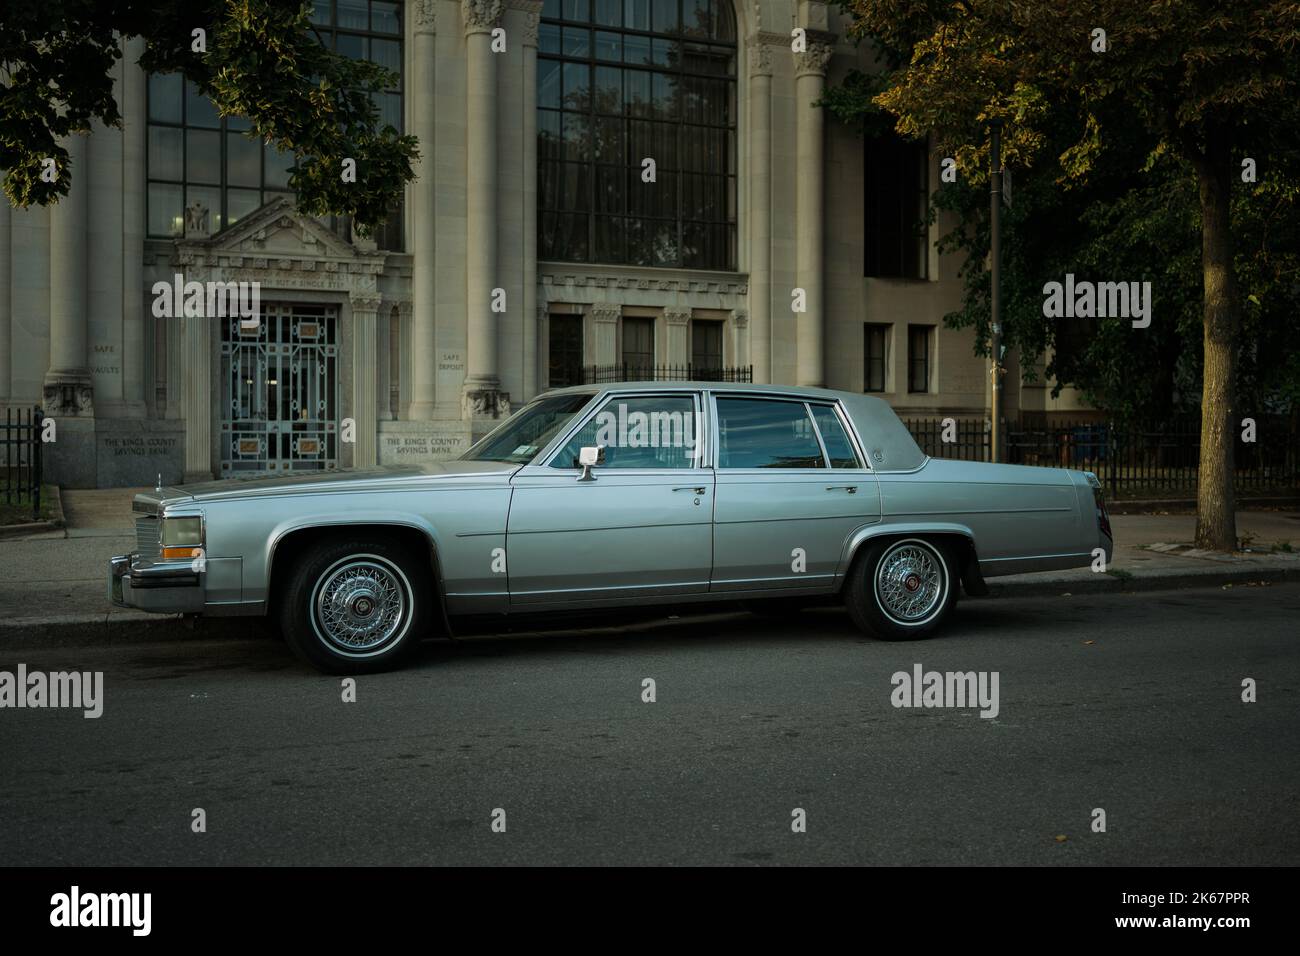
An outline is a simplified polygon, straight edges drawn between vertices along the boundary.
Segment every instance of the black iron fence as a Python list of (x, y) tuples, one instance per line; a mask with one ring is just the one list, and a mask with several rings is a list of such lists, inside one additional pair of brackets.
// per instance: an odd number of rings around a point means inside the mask
[[(1200, 444), (1200, 419), (1173, 418), (1155, 423), (1122, 423), (1102, 421), (1046, 422), (1021, 419), (1003, 420), (1007, 463), (1081, 469), (1095, 472), (1112, 496), (1194, 492), (1197, 485)], [(1238, 490), (1260, 492), (1294, 492), (1300, 489), (1300, 435), (1295, 422), (1281, 416), (1256, 419), (1254, 441), (1243, 441), (1240, 422), (1236, 432), (1234, 485)], [(929, 418), (904, 421), (919, 445), (932, 457), (990, 461), (990, 432), (987, 420)]]
[(6, 409), (4, 429), (0, 436), (0, 444), (3, 448), (3, 479), (0, 483), (4, 505), (19, 505), (29, 502), (33, 521), (39, 520), (41, 509), (41, 489), (43, 476), (41, 435), (44, 417), (40, 407), (29, 409)]
[(583, 384), (601, 384), (634, 381), (700, 381), (742, 383), (752, 382), (752, 366), (728, 367), (713, 367), (697, 366), (692, 364), (648, 366), (626, 363), (616, 365), (598, 366), (587, 366), (583, 368)]

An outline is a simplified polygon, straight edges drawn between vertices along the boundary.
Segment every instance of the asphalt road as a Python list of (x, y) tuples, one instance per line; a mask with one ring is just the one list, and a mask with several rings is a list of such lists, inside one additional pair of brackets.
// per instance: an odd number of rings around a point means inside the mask
[[(0, 864), (1295, 864), (1300, 858), (1300, 585), (1128, 595), (963, 601), (944, 634), (917, 644), (890, 644), (862, 638), (840, 611), (815, 611), (791, 625), (736, 613), (580, 631), (479, 637), (456, 644), (430, 643), (411, 670), (357, 679), (356, 703), (343, 703), (339, 681), (303, 669), (276, 641), (190, 642), (79, 650), (0, 652), (0, 670), (103, 670), (106, 690), (101, 719), (66, 710), (0, 710)], [(997, 671), (1000, 714), (985, 720), (973, 709), (904, 709), (891, 706), (892, 673), (924, 670)], [(1258, 703), (1241, 702), (1241, 681), (1258, 681)], [(207, 832), (191, 832), (192, 809), (205, 809)], [(1094, 807), (1106, 812), (1106, 833), (1090, 832)], [(807, 832), (791, 832), (793, 809), (806, 810)], [(656, 703), (642, 702), (643, 679), (656, 681)], [(505, 833), (491, 829), (496, 808), (505, 810)]]

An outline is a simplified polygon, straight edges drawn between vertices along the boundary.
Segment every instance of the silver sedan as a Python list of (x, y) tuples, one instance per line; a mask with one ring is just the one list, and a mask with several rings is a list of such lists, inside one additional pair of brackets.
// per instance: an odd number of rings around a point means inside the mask
[(621, 383), (556, 390), (538, 397), (454, 461), (421, 467), (221, 482), (155, 490), (135, 497), (137, 549), (110, 562), (109, 597), (115, 604), (159, 612), (216, 615), (275, 615), (292, 650), (324, 672), (351, 673), (388, 669), (403, 662), (425, 635), (451, 634), (455, 621), (465, 615), (512, 615), (633, 606), (735, 601), (757, 610), (788, 610), (841, 599), (861, 629), (886, 640), (918, 639), (939, 625), (962, 590), (978, 596), (990, 576), (1082, 566), (1110, 559), (1113, 541), (1099, 483), (1090, 473), (1060, 469), (938, 460), (925, 455), (887, 404), (871, 396), (807, 388), (699, 383)]

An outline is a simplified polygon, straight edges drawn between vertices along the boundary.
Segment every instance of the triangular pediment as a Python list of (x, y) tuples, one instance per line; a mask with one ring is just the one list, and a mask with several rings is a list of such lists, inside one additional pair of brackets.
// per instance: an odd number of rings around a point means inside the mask
[(184, 239), (178, 245), (198, 244), (208, 253), (274, 258), (281, 257), (301, 258), (346, 259), (368, 258), (352, 245), (312, 218), (298, 212), (292, 202), (282, 196), (277, 198), (218, 233), (205, 239)]

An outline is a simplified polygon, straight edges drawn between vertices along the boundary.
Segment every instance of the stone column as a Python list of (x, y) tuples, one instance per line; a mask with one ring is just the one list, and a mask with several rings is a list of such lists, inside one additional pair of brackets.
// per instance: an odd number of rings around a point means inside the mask
[[(523, 294), (523, 314), (526, 318), (537, 312), (537, 293), (536, 218), (537, 196), (536, 119), (536, 68), (538, 32), (543, 0), (512, 0), (512, 4), (524, 10), (524, 30), (522, 39), (523, 137), (523, 261), (522, 272)], [(530, 399), (541, 390), (545, 376), (540, 374), (541, 363), (537, 357), (545, 354), (544, 341), (526, 332), (524, 339), (523, 375), (524, 399)]]
[(497, 315), (492, 312), (492, 288), (502, 286), (497, 271), (497, 85), (496, 64), (491, 48), (491, 30), (498, 25), (501, 14), (501, 0), (462, 0), (461, 7), (466, 37), (467, 59), (466, 89), (467, 135), (466, 205), (467, 219), (467, 301), (466, 412), (472, 416), (497, 415), (500, 384), (498, 368)]
[(182, 416), (185, 420), (185, 444), (184, 481), (208, 481), (212, 478), (211, 417), (213, 400), (211, 386), (211, 338), (215, 328), (212, 319), (203, 317), (188, 317), (170, 320), (169, 334), (180, 324), (179, 345), (181, 366), (172, 369), (172, 374), (180, 379)]
[(411, 186), (411, 230), (413, 261), (410, 377), (402, 376), (402, 397), (407, 418), (411, 420), (431, 420), (434, 415), (436, 366), (435, 335), (435, 161), (434, 152), (436, 0), (418, 0), (412, 5), (414, 40), (412, 51), (410, 107), (412, 133), (418, 138), (421, 155), (416, 179)]
[(619, 364), (620, 360), (617, 349), (617, 331), (621, 310), (620, 306), (604, 303), (598, 303), (590, 307), (590, 313), (592, 324), (592, 365), (598, 366)]
[(823, 95), (827, 67), (832, 54), (830, 37), (809, 29), (808, 51), (796, 54), (797, 167), (796, 274), (798, 286), (805, 291), (807, 312), (797, 314), (797, 385), (822, 386), (825, 380), (824, 340), (826, 323), (824, 244), (824, 115), (821, 107), (814, 105)]
[(686, 308), (670, 308), (664, 310), (666, 326), (666, 356), (661, 364), (685, 366), (691, 362), (691, 356), (689, 337), (689, 324), (691, 317), (691, 310)]
[(378, 420), (385, 421), (393, 419), (390, 408), (391, 382), (391, 364), (396, 346), (391, 339), (391, 321), (395, 305), (390, 301), (384, 301), (381, 305), (376, 321), (376, 397)]
[(10, 398), (12, 393), (13, 353), (12, 341), (11, 256), (11, 207), (7, 197), (0, 193), (0, 402)]
[(374, 467), (377, 463), (377, 373), (376, 325), (381, 299), (375, 292), (355, 292), (350, 295), (352, 317), (353, 375), (352, 416), (355, 422), (355, 440), (352, 467), (359, 469)]
[[(535, 349), (536, 370), (535, 375), (536, 388), (539, 392), (549, 387), (549, 340), (548, 307), (544, 304), (536, 306)], [(584, 353), (584, 365), (587, 357)]]
[(123, 217), (122, 282), (122, 309), (123, 319), (121, 364), (124, 410), (131, 415), (145, 415), (145, 351), (153, 346), (145, 337), (144, 279), (143, 272), (146, 196), (146, 148), (147, 140), (146, 73), (137, 63), (145, 48), (144, 39), (137, 37), (125, 41), (123, 62), (122, 157), (122, 213)]
[(50, 209), (50, 365), (44, 378), (44, 407), (47, 414), (65, 417), (93, 417), (93, 387), (87, 360), (88, 328), (87, 258), (88, 248), (88, 181), (90, 173), (86, 161), (88, 153), (86, 136), (73, 134), (64, 142), (69, 154), (69, 168), (60, 170), (60, 175), (72, 175), (69, 193)]
[(766, 384), (771, 381), (771, 126), (771, 95), (772, 73), (770, 47), (756, 34), (749, 39), (750, 103), (750, 193), (749, 200), (750, 248), (749, 265), (750, 311), (753, 318), (753, 332), (749, 339), (749, 353), (737, 352), (733, 358), (734, 364), (753, 364), (753, 381)]
[(407, 412), (408, 416), (411, 405), (412, 384), (413, 376), (412, 346), (413, 332), (413, 306), (411, 302), (402, 301), (398, 304), (399, 320), (398, 394), (398, 408)]
[[(750, 322), (750, 317), (746, 310), (738, 309), (731, 312), (732, 355), (730, 364), (737, 367), (749, 364), (745, 359), (745, 355), (751, 355), (752, 344)], [(755, 366), (754, 373), (757, 379), (757, 370)], [(724, 357), (724, 365), (727, 364)]]

